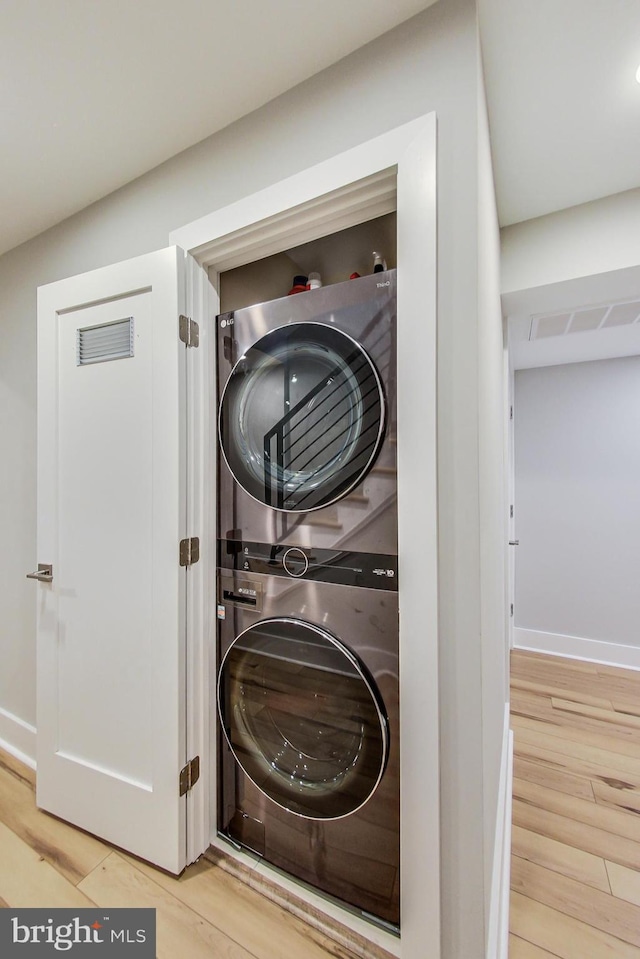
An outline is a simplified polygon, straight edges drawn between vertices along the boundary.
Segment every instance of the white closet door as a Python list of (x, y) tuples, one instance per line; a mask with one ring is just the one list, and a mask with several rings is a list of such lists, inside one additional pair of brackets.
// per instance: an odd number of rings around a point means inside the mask
[(186, 346), (178, 338), (184, 295), (184, 253), (174, 247), (40, 288), (38, 305), (38, 563), (52, 566), (52, 582), (37, 582), (38, 626), (37, 802), (40, 807), (170, 871), (177, 874), (186, 863), (186, 799), (179, 796), (179, 770), (186, 764), (185, 719), (185, 569), (179, 566), (179, 541), (186, 536), (185, 441)]

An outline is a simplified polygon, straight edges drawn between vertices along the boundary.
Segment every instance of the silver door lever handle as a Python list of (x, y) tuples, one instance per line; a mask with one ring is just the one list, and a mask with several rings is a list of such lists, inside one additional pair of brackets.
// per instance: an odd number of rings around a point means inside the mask
[(48, 564), (38, 564), (37, 570), (26, 575), (26, 578), (33, 579), (43, 582), (51, 582), (53, 577), (53, 572), (52, 565)]
[(519, 540), (510, 540), (508, 544), (512, 546), (518, 546), (519, 544)]

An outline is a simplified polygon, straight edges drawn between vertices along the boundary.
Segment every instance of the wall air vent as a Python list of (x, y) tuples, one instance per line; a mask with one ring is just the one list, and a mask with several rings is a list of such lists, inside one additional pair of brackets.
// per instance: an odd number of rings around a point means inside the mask
[(79, 366), (131, 357), (134, 355), (134, 349), (133, 316), (123, 319), (77, 330), (77, 365)]
[(595, 307), (586, 307), (572, 311), (552, 314), (538, 314), (531, 317), (529, 340), (534, 340), (599, 330), (607, 328), (640, 323), (640, 299)]

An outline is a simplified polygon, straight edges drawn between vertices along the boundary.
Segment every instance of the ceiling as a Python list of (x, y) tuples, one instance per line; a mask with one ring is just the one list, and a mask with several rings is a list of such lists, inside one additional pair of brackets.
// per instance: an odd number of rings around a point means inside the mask
[[(258, 107), (435, 2), (431, 0), (327, 0), (307, 16), (298, 0), (180, 0), (55, 0), (2, 0), (0, 7), (0, 210), (0, 254), (30, 238)], [(478, 0), (500, 221), (506, 225), (640, 185), (640, 85), (634, 79), (640, 59), (640, 0)]]
[(0, 254), (81, 209), (255, 109), (431, 5), (436, 0), (324, 0), (320, 6), (290, 0), (41, 0), (0, 0)]
[(503, 226), (640, 186), (640, 85), (634, 77), (640, 62), (640, 0), (478, 0), (499, 217)]

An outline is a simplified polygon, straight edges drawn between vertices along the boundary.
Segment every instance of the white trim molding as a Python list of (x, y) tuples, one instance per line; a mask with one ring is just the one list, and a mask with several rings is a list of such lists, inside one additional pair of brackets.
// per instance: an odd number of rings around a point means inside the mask
[[(398, 366), (404, 370), (398, 386), (398, 438), (400, 594), (401, 750), (401, 869), (402, 955), (440, 957), (440, 793), (438, 671), (438, 587), (436, 429), (436, 319), (437, 315), (436, 224), (436, 115), (431, 112), (170, 233), (169, 241), (191, 254), (207, 273), (214, 290), (218, 290), (220, 273), (397, 209), (398, 287)], [(208, 675), (203, 671), (199, 702), (214, 702), (215, 664), (211, 662)], [(210, 840), (215, 843), (216, 829), (215, 808), (209, 811)], [(207, 747), (196, 723), (191, 722), (195, 744)], [(210, 785), (215, 777), (215, 740), (212, 736)], [(193, 808), (197, 821), (204, 824), (208, 812)], [(410, 758), (418, 753), (429, 757), (429, 762), (417, 763)], [(211, 636), (216, 622), (209, 621), (201, 633)], [(345, 911), (341, 921), (348, 926), (352, 917)], [(216, 294), (208, 305), (216, 313)], [(388, 933), (389, 951), (396, 945)], [(204, 485), (214, 482), (212, 472)], [(196, 660), (203, 658), (192, 650)]]
[(7, 752), (33, 769), (36, 768), (36, 728), (0, 707), (0, 748)]
[(605, 665), (640, 670), (640, 647), (625, 645), (613, 642), (589, 639), (568, 635), (545, 632), (515, 627), (513, 631), (514, 639), (514, 648), (588, 661)]
[[(410, 166), (410, 152), (427, 137), (435, 137), (435, 114), (428, 114), (392, 130), (171, 232), (168, 242), (187, 251), (204, 267), (212, 266), (219, 273), (381, 215), (396, 210), (396, 176), (399, 166)], [(431, 171), (423, 167), (421, 181), (430, 192), (435, 190), (435, 177), (431, 183)]]
[(514, 747), (513, 734), (509, 728), (510, 714), (510, 704), (507, 702), (505, 709), (501, 766), (495, 837), (491, 892), (491, 900), (487, 941), (486, 959), (508, 959), (510, 884), (511, 834), (513, 775), (513, 753)]

